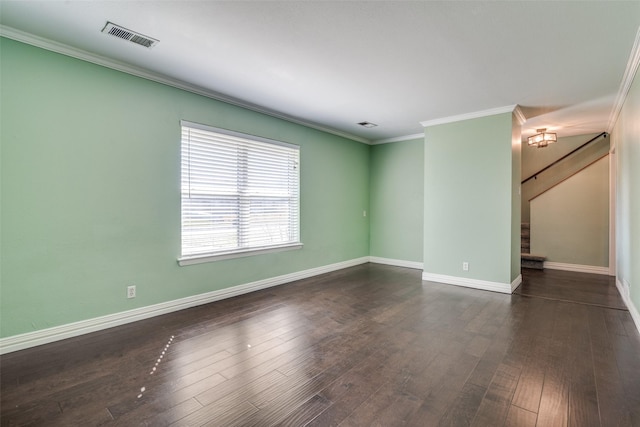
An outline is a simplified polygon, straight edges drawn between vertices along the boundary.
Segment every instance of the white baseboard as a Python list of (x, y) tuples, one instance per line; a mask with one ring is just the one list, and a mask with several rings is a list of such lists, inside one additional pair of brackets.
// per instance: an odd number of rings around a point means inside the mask
[(214, 291), (126, 311), (67, 324), (12, 336), (0, 339), (0, 354), (12, 352), (77, 336), (177, 311), (268, 288), (369, 262), (369, 256), (355, 259), (301, 271)]
[(630, 298), (629, 291), (629, 285), (625, 281), (621, 282), (617, 277), (616, 280), (616, 286), (622, 298), (630, 313), (635, 325), (639, 333), (640, 331), (640, 313), (633, 303)]
[(521, 275), (516, 278), (513, 283), (503, 283), (451, 276), (422, 272), (422, 281), (431, 281), (465, 287), (496, 292), (511, 294), (516, 287), (521, 283), (522, 279)]
[(522, 284), (523, 278), (522, 279), (522, 274), (519, 274), (514, 280), (511, 284), (511, 293), (517, 289), (520, 284)]
[(369, 262), (373, 263), (389, 265), (409, 268), (423, 270), (423, 262), (418, 262), (402, 260), (393, 259), (378, 257), (374, 257), (369, 257)]
[(594, 266), (574, 264), (563, 263), (544, 261), (544, 269), (551, 269), (585, 273), (596, 274), (609, 275), (610, 273), (609, 267)]

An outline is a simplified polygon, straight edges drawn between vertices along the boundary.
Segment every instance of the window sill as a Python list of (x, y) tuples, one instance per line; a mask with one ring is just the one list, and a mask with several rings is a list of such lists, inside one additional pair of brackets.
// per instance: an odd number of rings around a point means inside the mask
[(290, 244), (260, 248), (234, 251), (224, 252), (213, 254), (207, 254), (184, 257), (178, 258), (178, 265), (183, 266), (205, 263), (250, 256), (300, 249), (303, 247), (303, 243), (293, 243)]

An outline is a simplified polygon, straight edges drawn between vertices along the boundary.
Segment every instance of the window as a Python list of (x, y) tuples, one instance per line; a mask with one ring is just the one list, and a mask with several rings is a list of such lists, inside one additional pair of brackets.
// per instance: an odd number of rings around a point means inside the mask
[(299, 146), (182, 121), (181, 156), (181, 180), (182, 244), (181, 265), (275, 250), (297, 248), (302, 246), (299, 240)]

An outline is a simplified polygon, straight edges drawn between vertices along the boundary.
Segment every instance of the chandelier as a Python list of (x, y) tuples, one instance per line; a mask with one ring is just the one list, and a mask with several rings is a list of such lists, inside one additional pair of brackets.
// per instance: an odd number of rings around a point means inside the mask
[(557, 141), (557, 133), (550, 133), (546, 132), (546, 128), (541, 129), (537, 129), (537, 134), (534, 135), (527, 138), (528, 144), (530, 146), (534, 146), (538, 148), (543, 148), (548, 146), (548, 144), (553, 143)]

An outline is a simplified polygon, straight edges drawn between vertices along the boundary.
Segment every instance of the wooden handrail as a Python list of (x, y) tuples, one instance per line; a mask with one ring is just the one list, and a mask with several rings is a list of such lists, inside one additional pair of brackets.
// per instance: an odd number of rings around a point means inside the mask
[(521, 181), (521, 185), (528, 181), (550, 168), (556, 164), (570, 156), (576, 152), (600, 138), (604, 136), (606, 138), (609, 134), (606, 132), (602, 132), (596, 136), (586, 142), (565, 155), (533, 174), (527, 178)]
[(554, 188), (570, 178), (575, 175), (582, 171), (593, 164), (609, 155), (609, 153), (600, 156), (578, 170), (572, 173), (571, 175), (552, 185), (547, 188), (534, 196), (530, 199), (528, 201), (530, 202), (553, 188)]

